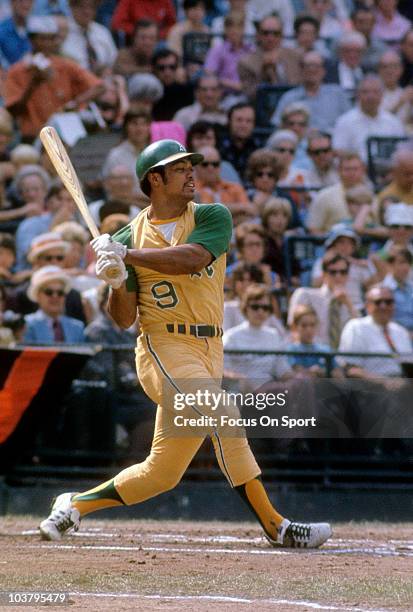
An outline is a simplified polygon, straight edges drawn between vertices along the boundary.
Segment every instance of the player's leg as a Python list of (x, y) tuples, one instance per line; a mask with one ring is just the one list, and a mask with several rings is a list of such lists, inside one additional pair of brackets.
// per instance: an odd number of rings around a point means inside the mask
[(325, 542), (331, 535), (330, 525), (326, 523), (302, 523), (292, 522), (280, 514), (270, 501), (260, 477), (260, 471), (253, 454), (245, 437), (227, 437), (216, 432), (211, 436), (219, 465), (231, 486), (238, 492), (260, 523), (269, 542), (275, 546), (316, 548)]
[(173, 425), (172, 413), (158, 406), (154, 436), (150, 454), (143, 462), (131, 466), (123, 470), (114, 478), (94, 488), (83, 493), (66, 493), (59, 496), (54, 503), (50, 516), (40, 524), (40, 531), (43, 538), (50, 540), (58, 540), (70, 529), (77, 530), (82, 517), (95, 511), (111, 507), (136, 504), (173, 488), (177, 485), (203, 441), (203, 437), (192, 437), (176, 438), (171, 435), (176, 431)]
[[(294, 547), (318, 547), (331, 536), (331, 527), (326, 523), (313, 523), (303, 524), (290, 521), (279, 513), (270, 501), (260, 477), (261, 471), (250, 448), (247, 438), (241, 429), (235, 433), (235, 428), (217, 428), (211, 436), (219, 465), (231, 486), (238, 492), (260, 523), (268, 540), (275, 546)], [(211, 370), (211, 377), (217, 377), (221, 367), (220, 361), (221, 349), (218, 343), (209, 342)], [(229, 408), (223, 407), (220, 412), (227, 412)]]

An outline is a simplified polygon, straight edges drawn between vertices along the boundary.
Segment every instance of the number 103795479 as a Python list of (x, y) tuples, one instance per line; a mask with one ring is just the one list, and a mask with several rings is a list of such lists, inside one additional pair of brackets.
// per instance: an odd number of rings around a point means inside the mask
[(0, 606), (5, 605), (11, 606), (12, 605), (31, 605), (35, 604), (40, 605), (51, 605), (49, 604), (60, 605), (69, 604), (69, 597), (67, 593), (47, 592), (36, 592), (14, 591), (7, 592), (0, 592)]

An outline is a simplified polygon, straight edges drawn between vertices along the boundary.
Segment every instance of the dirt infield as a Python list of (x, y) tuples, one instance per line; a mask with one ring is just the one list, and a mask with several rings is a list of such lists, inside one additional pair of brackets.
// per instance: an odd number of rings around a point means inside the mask
[[(335, 525), (333, 539), (319, 551), (289, 551), (269, 547), (255, 524), (133, 521), (84, 520), (80, 533), (65, 538), (61, 543), (40, 542), (36, 529), (38, 520), (28, 517), (4, 517), (0, 531), (0, 591), (65, 592), (71, 608), (78, 610), (214, 610), (275, 610), (279, 611), (330, 610), (356, 612), (413, 609), (413, 539), (412, 524), (388, 525), (375, 523)], [(65, 610), (65, 606), (48, 605), (47, 609)], [(26, 605), (24, 610), (37, 610), (46, 608)]]

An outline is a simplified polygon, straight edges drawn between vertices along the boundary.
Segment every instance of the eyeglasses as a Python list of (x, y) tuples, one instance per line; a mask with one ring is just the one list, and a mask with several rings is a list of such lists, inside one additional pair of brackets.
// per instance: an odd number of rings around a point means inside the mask
[(326, 271), (328, 272), (327, 273), (332, 276), (339, 276), (337, 275), (346, 276), (348, 273), (348, 269), (330, 269)]
[(220, 165), (220, 161), (208, 161), (206, 160), (200, 163), (201, 166), (207, 168), (205, 167), (211, 166), (215, 168), (218, 168)]
[(275, 178), (275, 177), (274, 173), (267, 171), (257, 171), (255, 176), (258, 177), (262, 178), (262, 177), (266, 176), (270, 178)]
[(307, 126), (307, 122), (306, 121), (294, 120), (287, 120), (287, 125), (291, 126), (295, 125), (301, 127), (305, 127)]
[(114, 111), (117, 110), (117, 107), (107, 102), (98, 102), (98, 106), (101, 111), (105, 111), (112, 110)]
[(284, 147), (277, 147), (274, 149), (278, 152), (283, 153), (288, 153), (292, 155), (296, 154), (295, 153), (295, 149), (292, 149)]
[(391, 223), (390, 228), (395, 229), (400, 229), (409, 230), (413, 229), (413, 226), (409, 225), (393, 224), (392, 225)]
[(328, 153), (332, 150), (331, 147), (325, 147), (327, 148), (312, 149), (314, 150), (309, 149), (308, 151), (310, 155), (314, 155), (318, 156), (319, 155)]
[(388, 63), (383, 63), (379, 64), (379, 68), (398, 68), (402, 65), (398, 62), (390, 62)]
[(198, 86), (197, 90), (205, 92), (209, 91), (214, 92), (219, 90), (219, 86)]
[(303, 62), (302, 65), (303, 68), (313, 68), (320, 69), (324, 68), (324, 65), (322, 63), (314, 62)]
[(156, 69), (160, 71), (172, 70), (176, 70), (178, 66), (174, 63), (175, 64), (160, 64), (156, 65)]
[(282, 36), (282, 30), (261, 30), (263, 29), (259, 30), (259, 33), (265, 36), (275, 36), (277, 37)]
[(266, 312), (271, 312), (272, 308), (270, 305), (268, 305), (255, 303), (253, 304), (248, 304), (249, 309), (250, 308), (254, 311), (262, 310)]
[(375, 300), (368, 300), (372, 303), (377, 306), (383, 306), (381, 305), (388, 306), (392, 306), (394, 303), (394, 299), (390, 298), (379, 298)]
[(57, 261), (62, 261), (66, 258), (65, 257), (64, 255), (44, 255), (40, 257), (46, 262)]
[(65, 296), (65, 292), (62, 290), (55, 290), (48, 288), (42, 290), (42, 293), (49, 297), (55, 296), (57, 297), (61, 297)]
[(244, 244), (244, 248), (251, 247), (261, 247), (263, 246), (263, 242), (261, 241), (252, 241), (250, 242), (245, 242)]

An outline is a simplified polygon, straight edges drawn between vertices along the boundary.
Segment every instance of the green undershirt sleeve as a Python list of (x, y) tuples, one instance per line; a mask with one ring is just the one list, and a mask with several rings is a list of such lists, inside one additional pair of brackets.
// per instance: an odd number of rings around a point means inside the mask
[(195, 211), (195, 229), (187, 236), (186, 244), (193, 243), (200, 244), (205, 248), (213, 255), (214, 259), (218, 259), (222, 254), (228, 251), (232, 233), (232, 216), (228, 208), (220, 204), (197, 204)]

